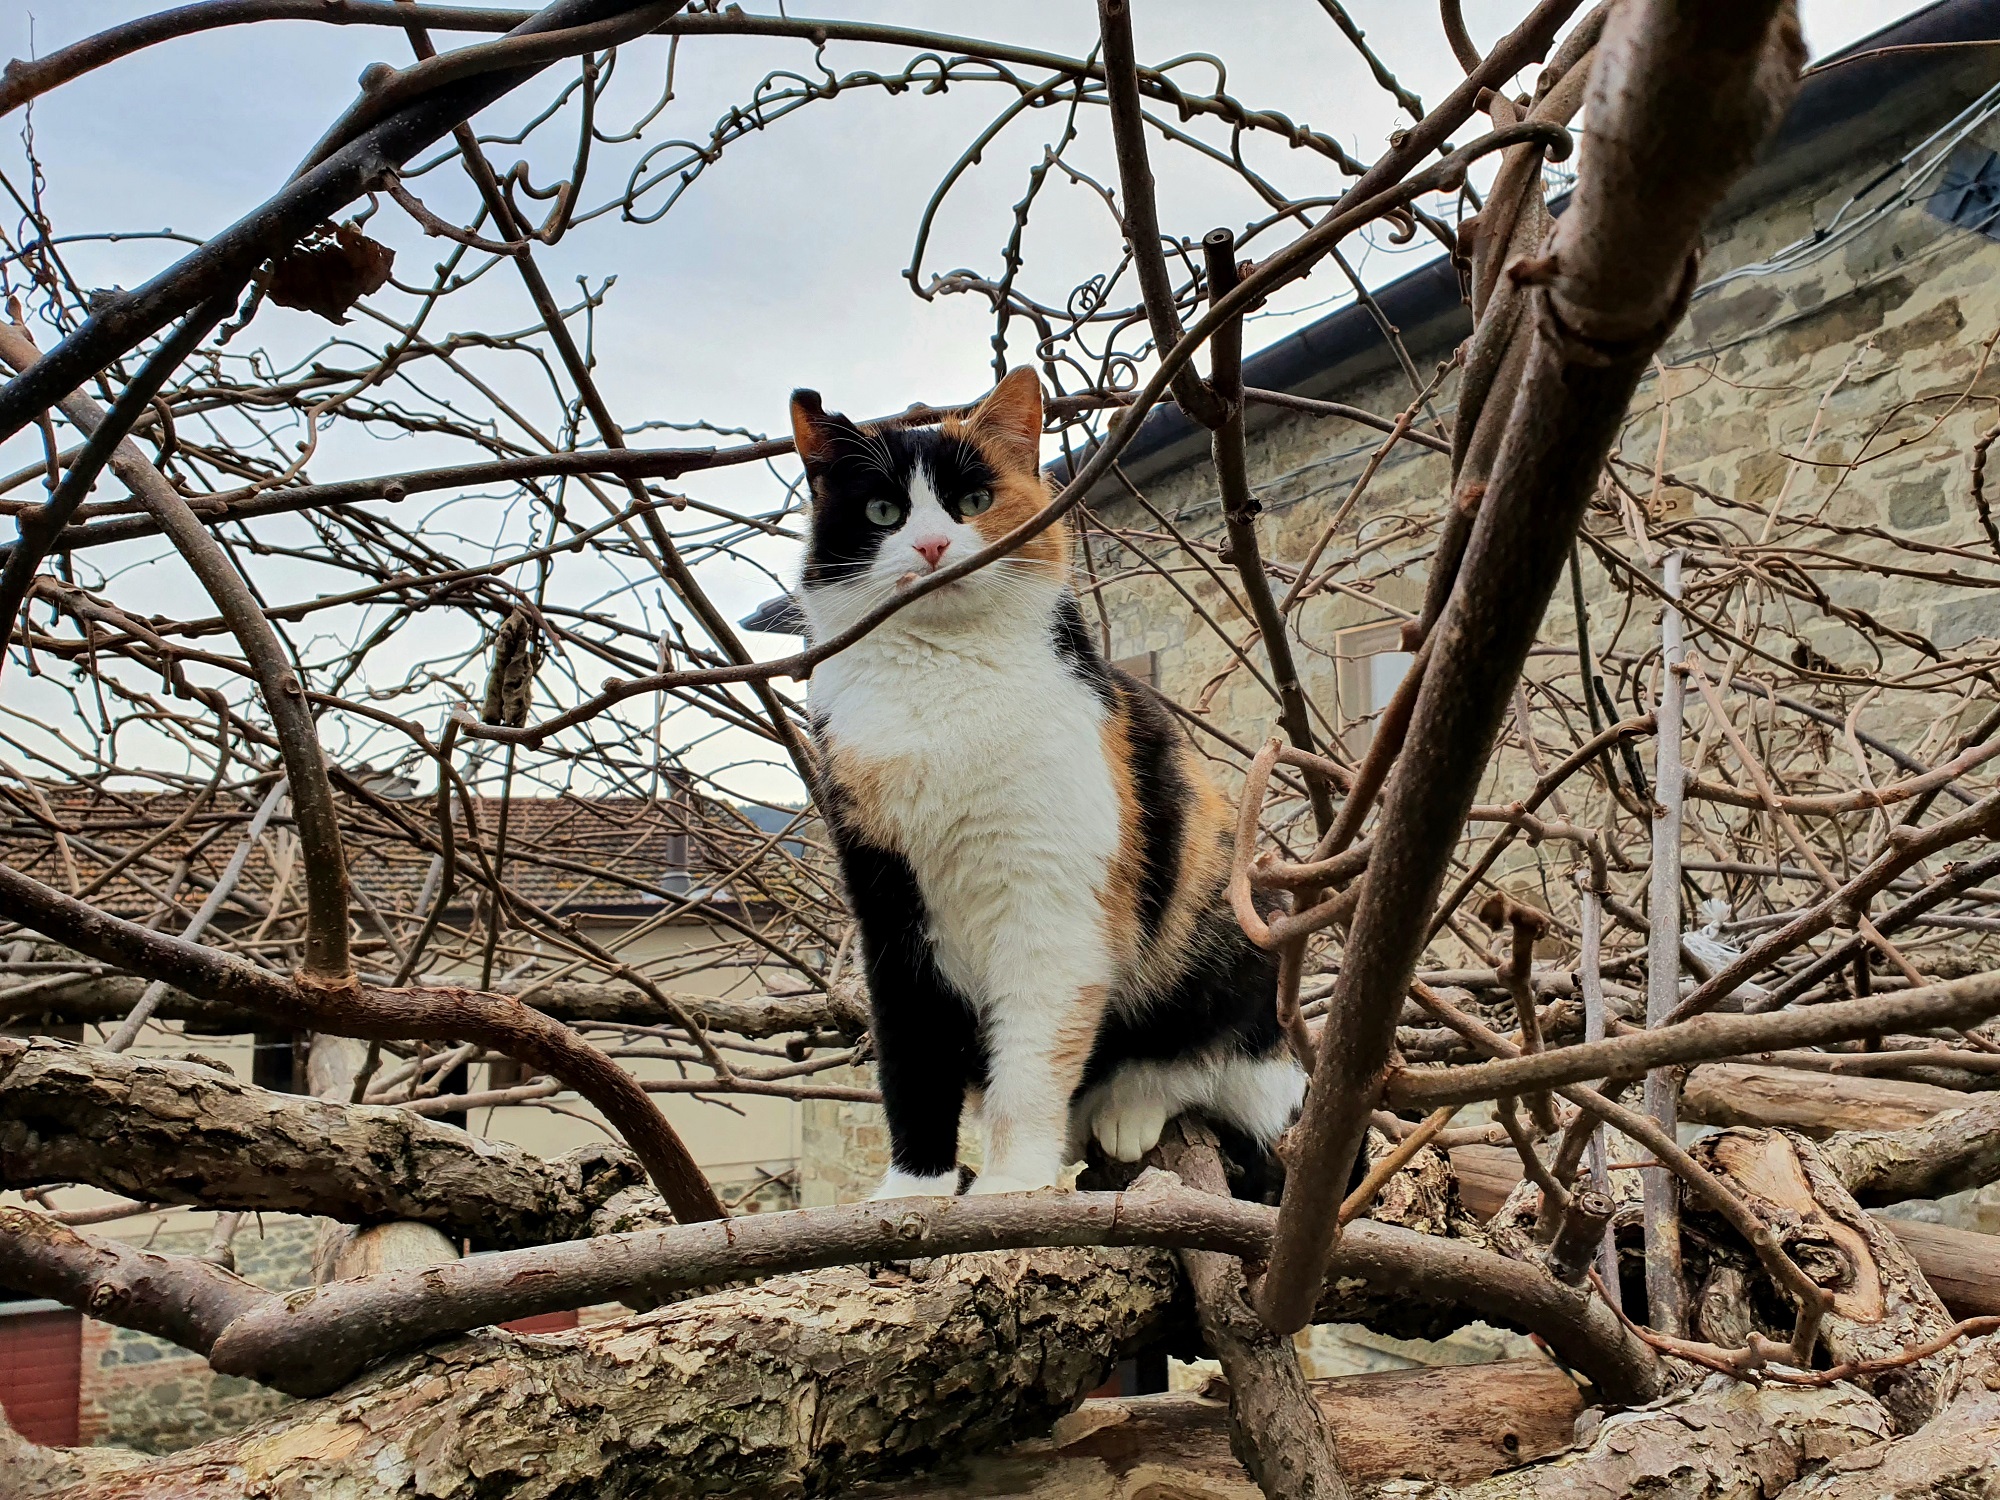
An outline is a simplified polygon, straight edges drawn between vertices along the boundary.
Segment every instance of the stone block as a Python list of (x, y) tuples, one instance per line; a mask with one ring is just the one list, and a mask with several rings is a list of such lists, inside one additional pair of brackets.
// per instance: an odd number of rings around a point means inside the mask
[(1891, 484), (1888, 491), (1888, 519), (1891, 526), (1900, 531), (1914, 531), (1943, 524), (1950, 519), (1951, 510), (1944, 493), (1944, 474), (1934, 471)]
[(1823, 306), (1779, 334), (1773, 343), (1773, 359), (1786, 364), (1830, 348), (1852, 345), (1883, 326), (1888, 314), (1899, 308), (1915, 294), (1916, 286), (1908, 276), (1897, 274), (1844, 296), (1832, 297)]

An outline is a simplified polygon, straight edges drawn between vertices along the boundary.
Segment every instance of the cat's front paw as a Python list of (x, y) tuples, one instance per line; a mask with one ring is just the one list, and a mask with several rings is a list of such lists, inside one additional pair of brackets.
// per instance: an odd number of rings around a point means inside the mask
[(1107, 1104), (1093, 1119), (1093, 1133), (1106, 1154), (1114, 1160), (1127, 1163), (1139, 1162), (1159, 1141), (1168, 1119), (1165, 1109), (1151, 1099)]
[(917, 1197), (954, 1196), (958, 1190), (959, 1177), (956, 1170), (938, 1174), (914, 1174), (891, 1167), (874, 1193), (870, 1195), (870, 1201)]

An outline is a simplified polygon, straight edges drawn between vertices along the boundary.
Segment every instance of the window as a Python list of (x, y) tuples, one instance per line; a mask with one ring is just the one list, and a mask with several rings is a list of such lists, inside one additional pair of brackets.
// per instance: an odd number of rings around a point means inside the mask
[(1414, 660), (1412, 654), (1402, 649), (1401, 622), (1391, 620), (1338, 632), (1335, 639), (1337, 706), (1343, 741), (1351, 755), (1363, 754), (1372, 736), (1375, 717), (1387, 706)]
[(1928, 202), (1929, 213), (1955, 226), (1976, 232), (2000, 240), (2000, 159), (1994, 152), (1967, 145), (1959, 147), (1950, 158), (1943, 181)]

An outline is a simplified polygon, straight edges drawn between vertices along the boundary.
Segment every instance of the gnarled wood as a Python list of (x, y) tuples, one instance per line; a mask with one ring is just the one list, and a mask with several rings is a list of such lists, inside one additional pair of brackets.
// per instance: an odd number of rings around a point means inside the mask
[(1964, 1319), (2000, 1313), (2000, 1236), (1915, 1220), (1878, 1216), (1878, 1221), (1892, 1232), (1917, 1262), (1928, 1283), (1955, 1318)]
[[(1852, 1455), (1858, 1473), (1885, 1451), (1890, 1423), (1878, 1404), (1850, 1386), (1827, 1391), (1748, 1387), (1719, 1378), (1670, 1408), (1621, 1413), (1595, 1424), (1582, 1445), (1570, 1450), (1567, 1427), (1576, 1399), (1553, 1388), (1554, 1369), (1518, 1362), (1354, 1377), (1314, 1383), (1314, 1395), (1352, 1437), (1350, 1465), (1362, 1495), (1397, 1500), (1765, 1500), (1839, 1455)], [(1257, 1492), (1227, 1460), (1222, 1402), (1188, 1395), (1091, 1402), (1058, 1424), (1050, 1439), (1028, 1443), (886, 1491), (881, 1500), (927, 1500), (947, 1494), (973, 1494), (985, 1500), (1254, 1500)], [(1495, 1472), (1495, 1460), (1511, 1438), (1529, 1465)], [(1927, 1500), (1960, 1500), (1957, 1491), (1915, 1491)], [(1840, 1500), (1875, 1500), (1882, 1492), (1856, 1488)], [(1813, 1492), (1802, 1487), (1787, 1500), (1806, 1500)]]
[[(1883, 1360), (1947, 1332), (1954, 1322), (1912, 1258), (1885, 1224), (1862, 1210), (1804, 1136), (1783, 1130), (1755, 1131), (1732, 1129), (1704, 1138), (1691, 1150), (1694, 1157), (1736, 1191), (1772, 1230), (1782, 1247), (1833, 1298), (1819, 1329), (1820, 1342), (1833, 1362)], [(1956, 1386), (1958, 1355), (1949, 1348), (1924, 1360), (1860, 1378), (1905, 1433), (1918, 1429), (1950, 1398)], [(1691, 1196), (1686, 1207), (1691, 1223), (1700, 1217), (1701, 1210)]]
[[(1292, 1340), (1269, 1329), (1251, 1309), (1243, 1264), (1230, 1256), (1190, 1249), (1179, 1256), (1193, 1294), (1197, 1319), (1205, 1344), (1222, 1365), (1228, 1389), (1230, 1448), (1269, 1500), (1347, 1500), (1351, 1493), (1337, 1457), (1335, 1432), (1312, 1398)], [(1200, 1123), (1185, 1117), (1171, 1124), (1157, 1151), (1163, 1164), (1192, 1189), (1227, 1196), (1229, 1187), (1213, 1134)]]
[(1167, 1327), (1181, 1283), (1171, 1256), (1160, 1251), (1044, 1251), (961, 1257), (902, 1267), (846, 1268), (784, 1278), (557, 1335), (520, 1336), (493, 1329), (409, 1358), (329, 1398), (303, 1403), (244, 1433), (118, 1471), (74, 1490), (75, 1499), (288, 1500), (509, 1497), (513, 1500), (799, 1494), (926, 1470), (940, 1459), (1039, 1434), (1103, 1378), (1116, 1356)]
[(1964, 1370), (1958, 1394), (1944, 1412), (1918, 1432), (1880, 1447), (1852, 1451), (1835, 1457), (1826, 1469), (1785, 1490), (1779, 1500), (1987, 1500), (2000, 1493), (2000, 1340), (1990, 1336), (1964, 1351)]
[(1395, 1490), (1396, 1500), (1608, 1500), (1612, 1497), (1645, 1496), (1649, 1500), (1765, 1500), (1830, 1458), (1845, 1453), (1869, 1454), (1892, 1435), (1891, 1419), (1877, 1402), (1849, 1385), (1822, 1389), (1744, 1385), (1717, 1375), (1693, 1396), (1666, 1406), (1607, 1416), (1584, 1445), (1557, 1457), (1471, 1485), (1411, 1485)]
[[(322, 1215), (318, 1218), (313, 1264), (314, 1283), (369, 1275), (388, 1270), (441, 1264), (460, 1259), (460, 1246), (434, 1225), (409, 1218), (360, 1226)], [(367, 1049), (355, 1039), (322, 1033), (311, 1039), (307, 1073), (309, 1094), (337, 1105), (351, 1098), (365, 1062)]]
[[(1580, 1403), (1575, 1387), (1555, 1366), (1540, 1360), (1513, 1360), (1489, 1365), (1386, 1371), (1309, 1382), (1310, 1395), (1342, 1437), (1343, 1463), (1361, 1491), (1417, 1473), (1448, 1483), (1474, 1480), (1568, 1447)], [(1260, 1494), (1229, 1451), (1229, 1409), (1215, 1382), (1209, 1390), (1091, 1401), (1057, 1422), (1050, 1435), (970, 1460), (883, 1493), (880, 1500), (925, 1500), (952, 1492), (997, 1500), (1253, 1500)]]
[(421, 1221), (486, 1250), (586, 1237), (607, 1201), (644, 1181), (637, 1160), (613, 1145), (586, 1147), (558, 1159), (543, 1159), (504, 1141), (487, 1140), (393, 1107), (352, 1105), (267, 1091), (201, 1065), (107, 1053), (55, 1040), (0, 1038), (0, 1188), (79, 1182), (139, 1198), (226, 1210), (317, 1213), (361, 1225), (396, 1219)]

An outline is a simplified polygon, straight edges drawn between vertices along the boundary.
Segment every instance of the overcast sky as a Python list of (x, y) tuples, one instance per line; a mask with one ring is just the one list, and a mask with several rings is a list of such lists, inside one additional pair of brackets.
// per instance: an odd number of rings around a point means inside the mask
[[(924, 205), (943, 173), (1013, 94), (989, 83), (932, 94), (853, 90), (735, 143), (659, 222), (641, 227), (607, 214), (538, 256), (561, 297), (617, 277), (594, 333), (605, 395), (625, 425), (701, 420), (758, 432), (783, 431), (788, 390), (810, 384), (855, 416), (976, 395), (991, 382), (986, 304), (964, 296), (921, 301), (901, 277)], [(46, 173), (45, 203), (62, 235), (156, 228), (201, 238), (268, 198), (351, 98), (365, 65), (410, 60), (401, 36), (383, 28), (269, 22), (173, 41), (69, 84), (33, 107), (33, 141)], [(1367, 161), (1402, 120), (1313, 0), (1135, 0), (1135, 30), (1143, 62), (1204, 51), (1227, 59), (1227, 92), (1333, 135)], [(680, 48), (673, 99), (635, 144), (599, 148), (585, 204), (612, 197), (641, 152), (675, 138), (705, 140), (713, 123), (773, 69), (815, 70), (806, 42), (703, 37)], [(946, 203), (921, 269), (925, 276), (963, 266), (994, 274), (1030, 169), (1063, 125), (1059, 111), (1029, 111), (997, 140)], [(1009, 0), (1009, 4), (854, 0), (818, 13), (985, 35), (1079, 56), (1094, 44), (1096, 8), (1087, 0)], [(1078, 277), (1116, 262), (1118, 233), (1103, 204), (1086, 188), (1051, 181), (1029, 230), (1027, 288), (1057, 302)], [(1410, 0), (1350, 0), (1350, 8), (1402, 82), (1433, 103), (1460, 78), (1430, 6)], [(1182, 152), (1158, 156), (1163, 228), (1187, 236), (1259, 217), (1262, 206), (1238, 181)], [(0, 42), (13, 56), (39, 54), (161, 6), (165, 0), (0, 0)], [(185, 244), (144, 240), (66, 245), (65, 256), (86, 285), (136, 284), (187, 251)], [(1818, 56), (1893, 21), (1911, 7), (1882, 0), (1804, 0), (1807, 41)], [(662, 39), (627, 47), (599, 127), (629, 125), (659, 94), (668, 54)], [(1247, 148), (1256, 167), (1293, 196), (1337, 193), (1346, 181), (1324, 157), (1257, 140)], [(516, 278), (494, 274), (454, 303), (448, 327), (521, 328), (535, 319)], [(1327, 312), (1339, 290), (1323, 272), (1292, 288), (1248, 333), (1252, 348)], [(392, 454), (335, 446), (315, 458), (314, 480), (419, 466), (447, 455), (408, 439)], [(439, 253), (390, 205), (369, 227), (399, 249), (398, 277), (421, 282)], [(749, 471), (691, 482), (690, 492), (725, 503), (768, 506), (782, 494), (777, 475)], [(308, 314), (267, 309), (255, 337), (279, 350), (305, 351), (330, 330)], [(1113, 177), (1102, 111), (1087, 112), (1073, 162), (1107, 182)], [(483, 134), (502, 131), (553, 95), (554, 72), (477, 121)], [(835, 72), (901, 66), (907, 52), (835, 42), (825, 54)], [(739, 615), (771, 593), (770, 580), (743, 568), (717, 584), (722, 604)], [(531, 153), (537, 183), (564, 175), (575, 132), (555, 127)], [(441, 211), (468, 220), (472, 196), (455, 169), (419, 185)], [(1470, 0), (1466, 18), (1477, 41), (1491, 41), (1527, 7)], [(163, 611), (196, 603), (176, 565), (142, 570)], [(1433, 252), (1421, 245), (1403, 255), (1358, 246), (1370, 281), (1386, 280)], [(26, 185), (19, 113), (0, 126), (0, 171)], [(544, 417), (555, 414), (546, 388), (514, 370), (494, 379)], [(1194, 92), (1212, 88), (1213, 69), (1192, 63), (1183, 75)], [(490, 542), (510, 523), (502, 517), (467, 529)], [(780, 573), (791, 563), (781, 546), (766, 559)], [(503, 167), (521, 152), (501, 145), (491, 152)], [(300, 574), (299, 593), (329, 586)], [(19, 439), (0, 458), (21, 461)], [(654, 431), (635, 442), (677, 441)]]
[[(738, 145), (662, 222), (645, 228), (608, 223), (551, 259), (551, 280), (618, 274), (616, 334), (600, 351), (630, 407), (769, 427), (789, 387), (811, 382), (860, 411), (984, 383), (986, 318), (966, 298), (924, 305), (901, 280), (918, 214), (937, 178), (1005, 99), (989, 86), (960, 88), (944, 98), (862, 92), (812, 109)], [(49, 174), (48, 202), (64, 232), (148, 226), (206, 235), (266, 198), (355, 93), (355, 77), (372, 61), (408, 62), (400, 36), (380, 28), (266, 22), (160, 45), (65, 87), (35, 106), (35, 141)], [(1134, 6), (1139, 52), (1147, 62), (1203, 50), (1227, 59), (1229, 93), (1335, 135), (1364, 161), (1377, 154), (1399, 117), (1312, 0), (1141, 0)], [(1027, 171), (1060, 124), (1051, 112), (1034, 112), (1010, 129), (949, 205), (928, 269), (994, 265)], [(707, 37), (682, 47), (675, 101), (647, 131), (646, 142), (699, 137), (770, 68), (811, 69), (813, 49), (801, 42)], [(847, 18), (987, 35), (1080, 56), (1095, 39), (1095, 7), (1087, 0), (1009, 0), (1009, 4), (852, 2), (825, 8)], [(1352, 0), (1350, 8), (1402, 81), (1433, 102), (1459, 78), (1430, 6), (1407, 0)], [(25, 56), (160, 8), (159, 0), (0, 0), (0, 43)], [(1050, 192), (1049, 228), (1029, 246), (1059, 270), (1103, 265), (1113, 230), (1105, 213), (1075, 188)], [(1247, 192), (1223, 194), (1224, 174), (1162, 162), (1162, 223), (1188, 234), (1257, 212)], [(1889, 0), (1804, 0), (1807, 38), (1816, 56), (1886, 24), (1912, 7)], [(1278, 184), (1298, 193), (1338, 190), (1344, 179), (1310, 153), (1265, 152)], [(179, 253), (171, 246), (75, 257), (83, 264), (134, 281)], [(632, 47), (625, 98), (652, 93), (664, 66), (664, 43)], [(1476, 39), (1489, 40), (1526, 7), (1474, 0), (1465, 7)], [(835, 71), (885, 64), (903, 53), (838, 42), (826, 54)], [(633, 152), (603, 152), (594, 186), (600, 199)], [(1087, 141), (1083, 163), (1109, 165)]]

